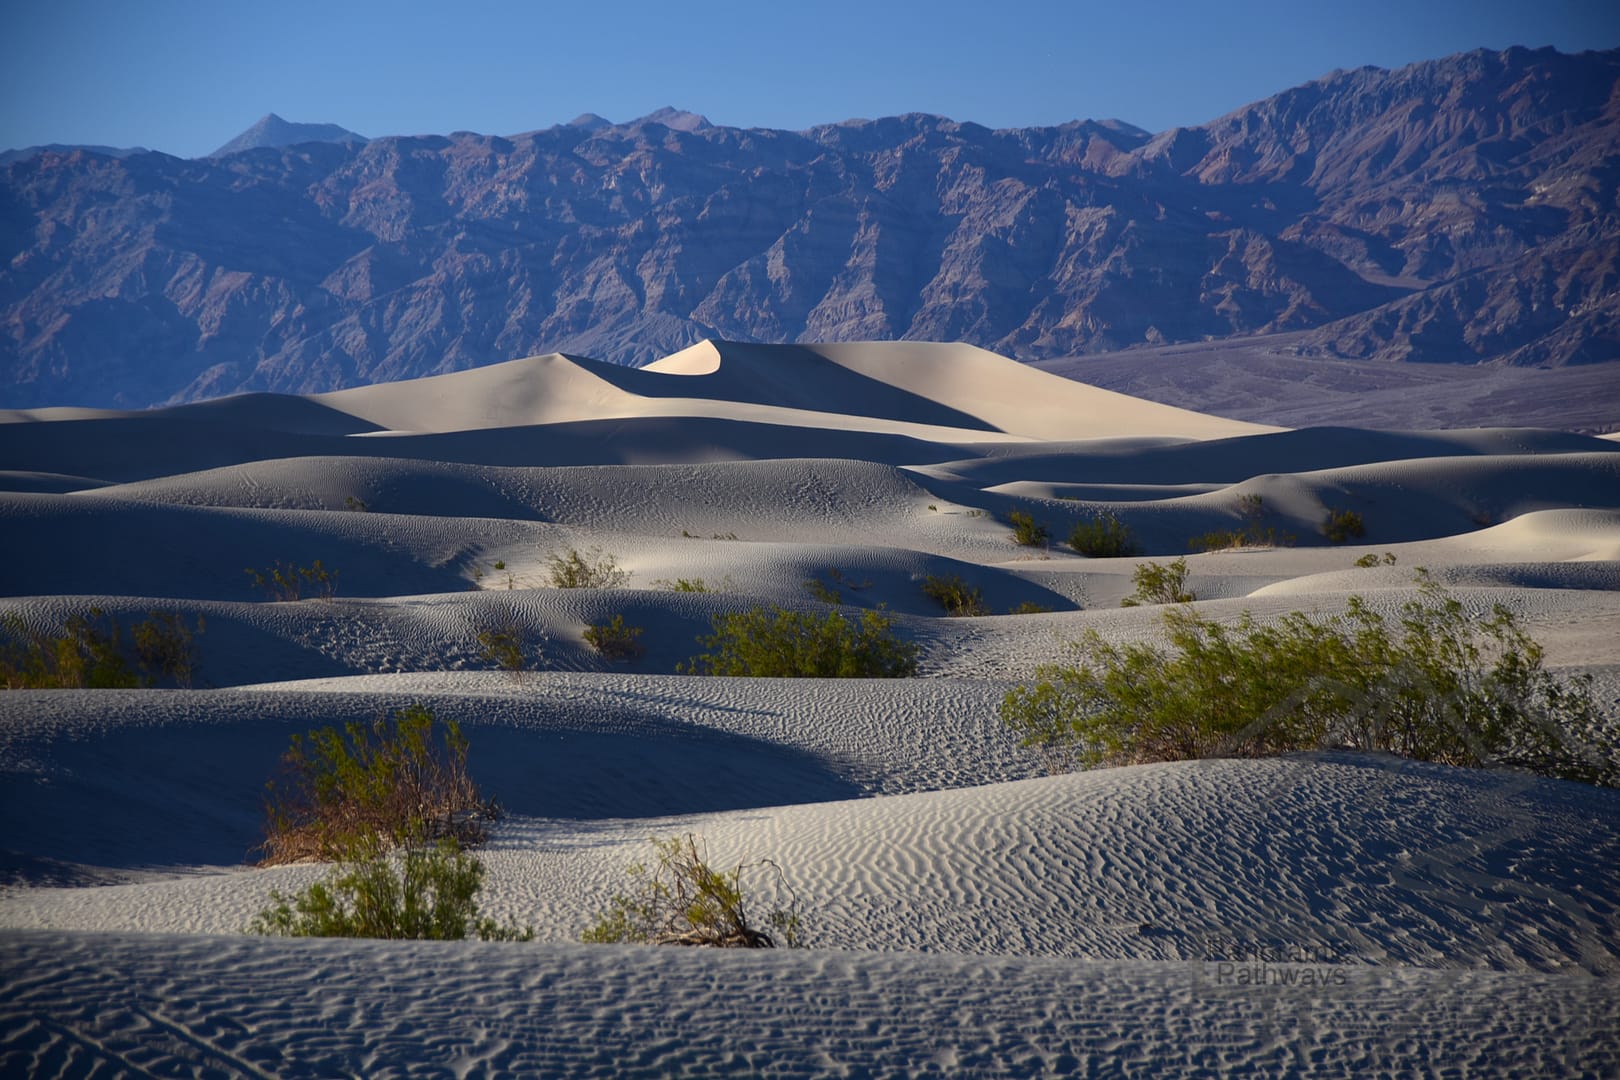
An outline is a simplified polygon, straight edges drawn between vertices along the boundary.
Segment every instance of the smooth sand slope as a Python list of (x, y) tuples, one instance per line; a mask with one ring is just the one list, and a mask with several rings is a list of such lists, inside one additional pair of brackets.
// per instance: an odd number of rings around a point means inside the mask
[[(306, 399), (253, 395), (136, 415), (69, 409), (0, 413), (0, 614), (47, 626), (97, 608), (130, 624), (156, 609), (204, 618), (197, 689), (9, 691), (0, 707), (0, 1075), (946, 1075), (1322, 1073), (1615, 1074), (1620, 1063), (1620, 791), (1330, 751), (1273, 760), (1175, 762), (1052, 776), (998, 721), (1002, 694), (1090, 628), (1118, 641), (1153, 639), (1160, 612), (1120, 606), (1139, 560), (1176, 558), (1194, 535), (1242, 527), (1257, 495), (1268, 527), (1296, 542), (1188, 556), (1198, 608), (1215, 619), (1341, 610), (1352, 594), (1395, 616), (1423, 566), (1474, 613), (1507, 606), (1566, 674), (1590, 674), (1606, 715), (1620, 715), (1620, 443), (1550, 430), (1286, 431), (1168, 408), (1065, 381), (970, 347), (904, 344), (789, 347), (704, 343), (635, 372), (561, 355)], [(345, 942), (254, 938), (240, 932), (270, 895), (315, 879), (321, 866), (249, 867), (261, 830), (261, 791), (290, 735), (419, 702), (460, 721), (470, 738), (472, 772), (507, 808), (484, 852), (488, 913), (535, 926), (534, 944)], [(809, 951), (747, 954), (574, 944), (655, 837), (700, 832), (718, 860), (770, 857), (804, 903)], [(892, 681), (731, 679), (679, 674), (717, 615), (765, 604), (822, 612), (832, 591), (847, 610), (884, 609), (922, 652), (919, 678)], [(317, 560), (340, 573), (334, 598), (272, 601), (243, 570)], [(1089, 560), (1058, 544), (1074, 524), (1106, 510), (1132, 526), (1145, 556)], [(612, 588), (555, 589), (547, 557), (597, 547), (630, 575)], [(641, 657), (608, 664), (580, 636), (616, 614), (643, 630)], [(927, 577), (957, 576), (981, 591), (987, 615), (950, 619), (921, 589)], [(536, 670), (496, 671), (476, 640), (490, 626), (520, 630)], [(1361, 513), (1366, 535), (1335, 546), (1317, 528), (1329, 509)], [(1054, 544), (1019, 548), (1005, 521), (1020, 508), (1049, 526)]]

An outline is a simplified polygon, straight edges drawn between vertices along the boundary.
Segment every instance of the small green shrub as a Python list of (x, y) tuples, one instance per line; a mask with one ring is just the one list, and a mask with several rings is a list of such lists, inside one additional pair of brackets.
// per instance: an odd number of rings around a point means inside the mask
[(158, 679), (168, 679), (178, 686), (188, 688), (192, 685), (197, 663), (194, 633), (204, 632), (205, 624), (203, 617), (198, 615), (194, 631), (178, 613), (152, 611), (147, 620), (131, 626), (131, 639), (138, 665), (147, 675), (149, 683)]
[(1274, 526), (1263, 526), (1261, 522), (1265, 514), (1262, 495), (1250, 495), (1238, 496), (1238, 511), (1244, 524), (1237, 530), (1216, 530), (1189, 539), (1189, 549), (1195, 552), (1214, 551), (1246, 547), (1280, 547), (1292, 546), (1296, 539), (1292, 534), (1278, 532)]
[(1079, 664), (1041, 666), (1033, 683), (1010, 690), (1001, 707), (1001, 718), (1053, 761), (1086, 767), (1217, 756), (1258, 756), (1323, 747), (1345, 747), (1469, 767), (1505, 766), (1595, 784), (1620, 787), (1620, 725), (1597, 712), (1589, 677), (1563, 680), (1545, 669), (1542, 650), (1500, 606), (1488, 620), (1474, 619), (1438, 585), (1421, 573), (1419, 596), (1405, 605), (1395, 627), (1353, 596), (1344, 615), (1322, 619), (1295, 612), (1268, 626), (1246, 615), (1230, 629), (1177, 605), (1162, 616), (1169, 649), (1150, 644), (1115, 645), (1093, 631), (1079, 644)]
[(1013, 529), (1015, 543), (1021, 546), (1040, 546), (1046, 543), (1048, 536), (1048, 530), (1044, 524), (1040, 524), (1027, 512), (1016, 510), (1009, 513), (1009, 522)]
[(1052, 608), (1032, 601), (1023, 601), (1011, 610), (1010, 614), (1026, 614), (1049, 613), (1053, 610)]
[(252, 578), (254, 587), (263, 590), (272, 601), (286, 602), (299, 601), (306, 593), (330, 601), (336, 592), (338, 572), (324, 567), (321, 559), (316, 559), (308, 566), (298, 566), (278, 560), (274, 566), (261, 570), (248, 568), (243, 571)]
[(625, 626), (622, 614), (616, 614), (607, 623), (587, 626), (582, 637), (601, 655), (610, 661), (628, 661), (640, 656), (645, 651), (639, 640), (644, 631), (640, 626)]
[(1190, 603), (1196, 600), (1196, 595), (1186, 588), (1188, 569), (1186, 560), (1183, 556), (1168, 564), (1142, 563), (1135, 568), (1132, 579), (1135, 586), (1134, 596), (1121, 601), (1122, 608), (1149, 605)]
[(822, 615), (802, 613), (779, 608), (754, 608), (747, 612), (722, 614), (713, 619), (714, 634), (698, 640), (700, 646), (710, 651), (691, 659), (681, 670), (698, 674), (759, 677), (815, 677), (896, 678), (915, 674), (918, 646), (894, 636), (890, 619), (878, 611), (864, 611), (857, 620), (835, 610)]
[(368, 512), (368, 507), (365, 502), (356, 496), (352, 495), (345, 496), (344, 506), (347, 511), (361, 513)]
[(475, 637), (479, 647), (480, 658), (486, 663), (519, 677), (530, 668), (525, 628), (509, 613), (476, 630)]
[(466, 844), (481, 841), (485, 834), (482, 821), (494, 815), (494, 805), (484, 802), (466, 769), (467, 741), (453, 718), (438, 722), (431, 709), (413, 704), (377, 718), (369, 724), (351, 722), (342, 729), (328, 727), (294, 736), (281, 761), (281, 775), (266, 786), (266, 834), (261, 865), (344, 857), (357, 843), (418, 844), (448, 836)]
[(260, 912), (249, 928), (250, 933), (300, 937), (337, 937), (426, 940), (461, 940), (472, 936), (482, 940), (527, 941), (534, 937), (532, 928), (504, 927), (478, 913), (476, 899), (485, 871), (481, 862), (447, 838), (434, 847), (406, 849), (391, 853), (377, 846), (356, 848), (332, 874), (291, 896), (271, 891), (272, 906)]
[(1081, 554), (1089, 557), (1100, 558), (1124, 557), (1135, 553), (1138, 547), (1130, 527), (1110, 513), (1104, 512), (1076, 524), (1069, 537), (1069, 546)]
[(1353, 510), (1329, 508), (1321, 528), (1324, 536), (1332, 543), (1343, 543), (1353, 537), (1359, 538), (1365, 535), (1365, 529), (1363, 519), (1360, 513)]
[(1240, 530), (1216, 530), (1189, 539), (1189, 549), (1194, 552), (1203, 552), (1252, 547), (1292, 547), (1297, 540), (1293, 534), (1279, 532), (1272, 526), (1261, 527), (1256, 525), (1249, 525)]
[(809, 578), (802, 583), (806, 592), (819, 601), (836, 606), (842, 604), (842, 595), (840, 591), (818, 578)]
[(548, 557), (550, 583), (557, 588), (615, 588), (628, 579), (630, 573), (618, 567), (614, 557), (604, 553), (597, 547), (585, 552), (573, 549), (561, 554), (553, 554)]
[(1381, 557), (1372, 553), (1368, 553), (1355, 560), (1354, 565), (1360, 568), (1368, 568), (1380, 565), (1395, 565), (1397, 561), (1396, 555), (1391, 552), (1385, 552)]
[(702, 578), (687, 579), (678, 578), (671, 582), (665, 583), (671, 591), (693, 593), (709, 593), (713, 591)]
[(950, 616), (961, 617), (983, 616), (989, 613), (983, 600), (982, 591), (976, 586), (970, 586), (958, 575), (940, 576), (928, 575), (921, 586), (924, 594), (941, 605)]
[[(507, 591), (513, 591), (516, 587), (515, 575), (508, 567), (507, 563), (503, 560), (496, 560), (491, 565), (491, 569), (499, 573)], [(485, 572), (482, 567), (475, 567), (473, 573), (474, 579), (481, 589)]]
[(152, 611), (147, 619), (131, 627), (127, 649), (119, 622), (97, 607), (87, 614), (68, 617), (59, 633), (47, 631), (12, 612), (0, 621), (5, 640), (0, 646), (0, 681), (6, 689), (125, 688), (151, 686), (166, 680), (179, 687), (191, 687), (197, 665), (194, 635), (204, 631), (205, 621), (199, 616), (194, 627), (176, 613)]
[[(739, 864), (728, 871), (712, 867), (705, 848), (692, 833), (680, 838), (650, 840), (658, 854), (654, 865), (632, 864), (627, 870), (635, 886), (628, 895), (614, 895), (610, 907), (581, 937), (587, 944), (633, 943), (736, 948), (768, 948), (780, 943), (791, 948), (802, 944), (801, 916), (797, 899), (788, 889), (780, 869), (771, 859)], [(771, 871), (778, 891), (789, 891), (789, 905), (771, 907), (766, 913), (763, 929), (754, 925), (747, 912), (751, 903), (743, 889), (744, 875), (754, 871)]]

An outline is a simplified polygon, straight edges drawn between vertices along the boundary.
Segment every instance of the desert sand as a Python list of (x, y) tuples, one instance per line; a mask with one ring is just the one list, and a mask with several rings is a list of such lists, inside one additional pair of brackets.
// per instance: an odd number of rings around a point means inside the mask
[[(1620, 714), (1620, 442), (1545, 429), (1292, 430), (1189, 412), (1086, 386), (962, 345), (773, 346), (705, 342), (635, 372), (561, 354), (309, 398), (250, 395), (143, 413), (66, 409), (0, 412), (0, 613), (49, 622), (97, 608), (132, 621), (155, 609), (205, 617), (197, 689), (11, 691), (0, 697), (0, 1073), (8, 1075), (1225, 1075), (1234, 1073), (1587, 1075), (1620, 1074), (1620, 792), (1549, 779), (1329, 751), (1262, 760), (1197, 760), (1053, 775), (998, 720), (1000, 697), (1090, 628), (1120, 642), (1154, 637), (1160, 611), (1120, 607), (1136, 563), (1186, 553), (1188, 537), (1239, 525), (1246, 496), (1295, 544), (1188, 555), (1197, 608), (1217, 619), (1342, 610), (1352, 594), (1394, 615), (1424, 566), (1474, 613), (1507, 606), (1565, 674), (1590, 674), (1606, 715)], [(291, 734), (416, 703), (457, 719), (470, 738), (472, 773), (506, 808), (484, 850), (486, 913), (535, 927), (534, 944), (263, 939), (242, 932), (270, 895), (315, 880), (322, 866), (252, 867), (262, 828), (261, 792)], [(716, 862), (772, 858), (805, 906), (806, 949), (750, 953), (577, 943), (655, 836), (703, 835)], [(825, 612), (806, 580), (837, 588), (847, 610), (885, 608), (922, 653), (916, 679), (751, 680), (679, 674), (716, 615), (764, 604)], [(319, 559), (341, 575), (332, 599), (266, 600), (243, 570)], [(1090, 560), (1055, 542), (1099, 509), (1130, 523), (1147, 555)], [(630, 575), (613, 589), (551, 588), (547, 557), (598, 548)], [(533, 646), (534, 671), (493, 671), (474, 636), (498, 622), (520, 626)], [(958, 575), (981, 589), (991, 615), (950, 619), (919, 587), (929, 575)], [(644, 629), (642, 657), (609, 664), (580, 635), (616, 614)], [(1329, 508), (1361, 512), (1367, 535), (1335, 546), (1317, 528)], [(1004, 520), (1020, 508), (1050, 526), (1050, 546), (1017, 547)]]

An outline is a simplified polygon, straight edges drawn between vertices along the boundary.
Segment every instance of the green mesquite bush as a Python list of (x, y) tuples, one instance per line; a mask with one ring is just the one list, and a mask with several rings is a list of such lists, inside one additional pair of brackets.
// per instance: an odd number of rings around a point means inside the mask
[(1504, 766), (1605, 786), (1620, 786), (1620, 724), (1598, 714), (1589, 677), (1561, 679), (1544, 668), (1543, 651), (1501, 606), (1486, 621), (1475, 620), (1439, 585), (1420, 573), (1418, 597), (1406, 604), (1396, 627), (1353, 596), (1344, 615), (1321, 618), (1293, 612), (1272, 625), (1259, 625), (1247, 614), (1230, 629), (1179, 606), (1162, 616), (1169, 648), (1148, 644), (1113, 644), (1092, 631), (1079, 645), (1079, 664), (1042, 666), (1034, 682), (1009, 691), (1001, 707), (1002, 719), (1054, 764), (1109, 765), (1216, 756), (1258, 756), (1323, 747), (1344, 747), (1469, 767)]
[(699, 645), (710, 651), (693, 658), (682, 670), (699, 674), (762, 677), (843, 677), (894, 678), (915, 674), (918, 646), (894, 636), (890, 618), (877, 611), (864, 611), (857, 619), (835, 610), (820, 616), (783, 609), (754, 608), (747, 612), (723, 614), (713, 620), (714, 634), (699, 640)]

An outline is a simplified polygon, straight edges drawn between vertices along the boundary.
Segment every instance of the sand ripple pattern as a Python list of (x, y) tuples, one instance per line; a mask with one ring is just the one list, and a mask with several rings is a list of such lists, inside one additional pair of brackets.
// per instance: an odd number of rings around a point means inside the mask
[(513, 946), (448, 943), (311, 942), (10, 931), (0, 935), (0, 1073), (8, 1076), (539, 1077), (1042, 1075), (1297, 1075), (1355, 1077), (1444, 1066), (1460, 1075), (1483, 1071), (1512, 1075), (1614, 1075), (1620, 1068), (1620, 1039), (1612, 1022), (1620, 1006), (1620, 983), (1579, 975), (1503, 976), (1496, 973), (1352, 968), (1327, 987), (1300, 986), (1307, 964), (1271, 967), (1278, 984), (1263, 990), (1227, 984), (1220, 966), (822, 952), (763, 956), (561, 945)]

